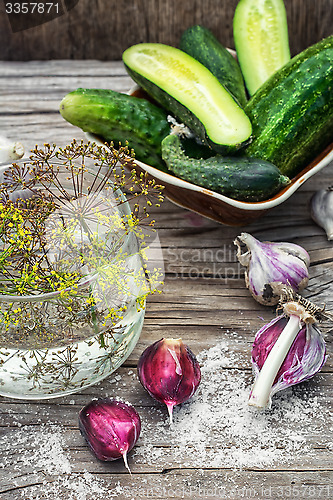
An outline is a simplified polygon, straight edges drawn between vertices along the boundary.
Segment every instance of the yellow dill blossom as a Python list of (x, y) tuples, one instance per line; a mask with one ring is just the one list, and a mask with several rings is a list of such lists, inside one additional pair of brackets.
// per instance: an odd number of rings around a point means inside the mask
[[(102, 320), (107, 325), (123, 318), (127, 300), (136, 300), (139, 307), (143, 307), (147, 295), (156, 290), (161, 281), (161, 273), (155, 268), (146, 275), (144, 262), (149, 256), (143, 249), (147, 246), (144, 228), (152, 224), (147, 208), (162, 202), (161, 188), (144, 174), (136, 174), (128, 148), (114, 149), (112, 145), (107, 149), (88, 143), (74, 141), (64, 148), (47, 145), (42, 148), (36, 147), (29, 163), (25, 166), (28, 176), (24, 175), (19, 166), (12, 165), (12, 177), (20, 188), (25, 188), (25, 181), (35, 194), (32, 198), (16, 205), (10, 202), (0, 204), (0, 269), (2, 293), (21, 295), (56, 292), (56, 299), (63, 308), (73, 316), (80, 311), (82, 321)], [(28, 321), (28, 312), (16, 305), (6, 312), (1, 312), (1, 321), (8, 326), (18, 321)], [(131, 258), (136, 256), (142, 261), (142, 268), (133, 267)], [(135, 243), (129, 254), (123, 249), (131, 237)], [(94, 165), (93, 174), (86, 165), (89, 160)], [(123, 210), (128, 200), (132, 203), (132, 208)]]

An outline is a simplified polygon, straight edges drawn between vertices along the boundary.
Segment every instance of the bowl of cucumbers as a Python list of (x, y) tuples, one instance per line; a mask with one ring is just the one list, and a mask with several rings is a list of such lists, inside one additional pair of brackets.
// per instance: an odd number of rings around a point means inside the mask
[[(137, 160), (135, 162), (137, 172), (145, 172), (159, 184), (164, 186), (163, 192), (169, 200), (178, 205), (205, 217), (226, 225), (235, 226), (239, 226), (252, 223), (269, 210), (279, 205), (285, 201), (307, 180), (333, 161), (333, 142), (284, 188), (280, 190), (277, 194), (266, 200), (258, 202), (253, 202), (241, 201), (221, 194), (184, 180), (172, 174), (146, 164)], [(86, 132), (87, 138), (91, 141), (101, 145), (105, 143), (100, 137)]]
[[(65, 96), (60, 106), (60, 112), (67, 121), (80, 127), (95, 142), (127, 142), (134, 149), (137, 169), (148, 174), (165, 187), (164, 194), (175, 203), (209, 218), (228, 225), (243, 225), (252, 222), (268, 210), (284, 202), (305, 182), (333, 160), (333, 36), (324, 39), (291, 58), (288, 39), (287, 20), (283, 0), (274, 0), (268, 12), (264, 0), (239, 0), (234, 17), (234, 37), (237, 59), (203, 26), (193, 26), (183, 33), (178, 48), (158, 43), (141, 43), (130, 47), (122, 54), (126, 70), (138, 87), (130, 95), (102, 89), (78, 89)], [(254, 24), (253, 7), (257, 12)]]

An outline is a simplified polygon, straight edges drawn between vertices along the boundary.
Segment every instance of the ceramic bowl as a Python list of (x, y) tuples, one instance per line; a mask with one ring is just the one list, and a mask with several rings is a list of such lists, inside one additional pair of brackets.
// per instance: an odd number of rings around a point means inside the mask
[[(249, 224), (261, 216), (270, 209), (279, 205), (285, 201), (307, 180), (333, 161), (333, 142), (314, 160), (301, 172), (297, 176), (292, 179), (291, 183), (271, 198), (267, 200), (259, 202), (245, 202), (236, 200), (202, 187), (196, 185), (159, 170), (151, 166), (136, 160), (135, 162), (137, 172), (146, 172), (160, 184), (164, 186), (163, 194), (170, 200), (176, 204), (199, 214), (203, 216), (227, 225), (234, 226)], [(86, 134), (88, 139), (99, 144), (103, 144), (102, 140), (98, 137), (91, 134)]]
[[(230, 226), (239, 226), (251, 223), (257, 219), (270, 209), (279, 205), (285, 201), (306, 181), (330, 163), (333, 159), (333, 142), (329, 146), (295, 177), (290, 181), (292, 182), (275, 195), (267, 200), (259, 202), (246, 202), (236, 200), (202, 187), (193, 184), (168, 173), (163, 172), (151, 166), (136, 160), (136, 170), (139, 172), (146, 172), (160, 184), (164, 186), (163, 194), (170, 200), (176, 204), (199, 214), (205, 217)], [(135, 86), (128, 93), (134, 96), (145, 98), (148, 96), (139, 87)], [(94, 141), (99, 144), (103, 144), (102, 138), (87, 133), (86, 135), (89, 140)]]

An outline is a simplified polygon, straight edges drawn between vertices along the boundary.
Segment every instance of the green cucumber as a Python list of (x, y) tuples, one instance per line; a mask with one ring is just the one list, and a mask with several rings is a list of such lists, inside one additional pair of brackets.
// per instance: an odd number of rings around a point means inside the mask
[(162, 156), (171, 171), (175, 173), (178, 177), (197, 185), (238, 200), (251, 202), (256, 201), (260, 201), (268, 199), (276, 193), (285, 185), (289, 183), (289, 179), (281, 174), (279, 170), (273, 165), (263, 160), (243, 157), (223, 157), (219, 155), (206, 159), (199, 159), (189, 158), (183, 151), (179, 137), (173, 134), (163, 139), (162, 144)]
[(218, 152), (234, 151), (245, 144), (249, 139), (252, 129), (250, 121), (242, 109), (212, 73), (200, 63), (184, 52), (176, 48), (162, 44), (154, 43), (143, 43), (131, 47), (123, 52), (123, 60), (128, 72), (135, 82), (139, 85), (167, 110), (190, 128), (198, 138)]
[(166, 171), (165, 165), (161, 157), (161, 140), (170, 133), (170, 126), (168, 122), (166, 113), (161, 109), (147, 100), (105, 89), (84, 89), (80, 88), (64, 96), (60, 104), (60, 113), (70, 123), (81, 128), (85, 132), (89, 132), (97, 135), (107, 142), (113, 141), (116, 147), (120, 141), (124, 146), (127, 140), (130, 148), (133, 148), (137, 159), (152, 166)]
[(231, 54), (215, 37), (211, 31), (204, 27), (199, 25), (195, 25), (187, 29), (182, 35), (179, 48), (204, 65), (235, 98), (240, 105), (244, 107), (247, 101), (246, 93), (242, 74), (239, 65), (236, 60)]
[(256, 93), (247, 104), (245, 110), (252, 122), (254, 139), (244, 152), (248, 156), (259, 157), (275, 164), (281, 172), (291, 178), (303, 170), (333, 139), (333, 35), (304, 50), (271, 77)]
[(286, 11), (283, 0), (240, 0), (235, 11), (233, 23), (233, 33), (238, 60), (249, 92), (252, 96), (260, 86), (276, 71), (290, 60), (290, 53), (288, 37), (288, 31)]
[(188, 138), (180, 136), (181, 146), (185, 154), (191, 158), (204, 159), (210, 158), (214, 153), (212, 149), (200, 143), (194, 138)]

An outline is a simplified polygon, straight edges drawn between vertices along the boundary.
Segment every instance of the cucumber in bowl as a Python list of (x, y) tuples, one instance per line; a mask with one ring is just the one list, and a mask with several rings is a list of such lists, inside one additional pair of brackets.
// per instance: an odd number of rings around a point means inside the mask
[(283, 0), (240, 0), (236, 8), (233, 21), (233, 33), (237, 56), (249, 94), (253, 95), (260, 86), (276, 71), (290, 60), (290, 55), (287, 20), (286, 12)]
[(282, 175), (277, 167), (266, 161), (254, 158), (238, 157), (225, 157), (217, 155), (204, 159), (191, 158), (185, 154), (179, 136), (172, 134), (163, 139), (162, 144), (162, 156), (168, 167), (171, 171), (179, 177), (194, 184), (237, 200), (252, 202), (266, 200), (278, 192), (282, 187), (287, 185), (290, 181), (288, 177)]
[(199, 25), (195, 25), (187, 29), (182, 35), (179, 48), (193, 57), (206, 67), (234, 97), (241, 107), (244, 107), (247, 101), (246, 92), (243, 78), (240, 67), (234, 56), (216, 39), (212, 32), (203, 26)]
[(292, 178), (297, 175), (333, 141), (333, 35), (309, 47), (292, 59), (265, 82), (252, 97), (245, 108), (253, 126), (253, 142), (243, 151), (247, 155), (264, 159), (276, 165), (284, 175)]
[(167, 110), (190, 128), (198, 138), (217, 152), (224, 153), (235, 151), (249, 142), (252, 131), (251, 122), (240, 106), (235, 101), (231, 95), (208, 69), (195, 59), (179, 49), (167, 45), (155, 43), (143, 43), (129, 47), (123, 54), (123, 61), (128, 72), (135, 82), (149, 94)]
[(163, 170), (167, 170), (161, 156), (161, 140), (170, 133), (170, 125), (167, 120), (167, 115), (165, 111), (147, 100), (121, 93), (108, 89), (87, 89), (79, 88), (65, 95), (60, 104), (60, 112), (64, 119), (70, 123), (81, 128), (85, 132), (96, 135), (107, 142), (113, 142), (117, 146), (119, 142), (125, 145), (127, 141), (129, 148), (133, 148), (137, 159)]

